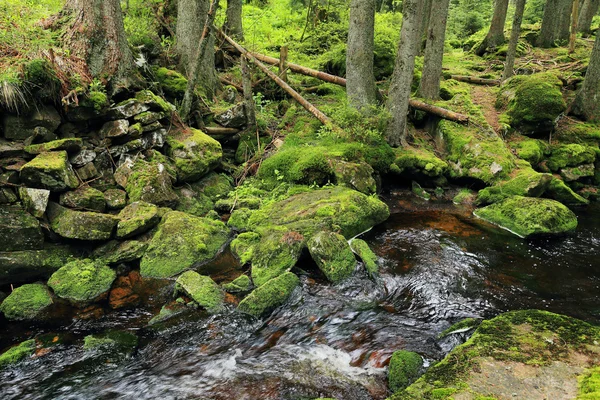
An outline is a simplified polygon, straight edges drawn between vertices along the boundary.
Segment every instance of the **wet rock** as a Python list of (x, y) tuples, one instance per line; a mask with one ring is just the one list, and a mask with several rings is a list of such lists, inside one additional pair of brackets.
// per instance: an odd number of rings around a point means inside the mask
[(117, 226), (117, 238), (126, 238), (135, 236), (145, 232), (154, 227), (160, 220), (158, 213), (158, 207), (152, 204), (143, 202), (134, 202), (123, 209), (118, 216), (120, 220)]
[(36, 127), (41, 126), (53, 132), (57, 129), (61, 122), (60, 116), (54, 107), (50, 106), (40, 106), (34, 108), (30, 114), (19, 115), (5, 114), (2, 120), (5, 139), (14, 140), (24, 140), (33, 135)]
[(141, 124), (137, 123), (132, 125), (128, 128), (127, 135), (128, 138), (135, 139), (141, 138), (143, 132), (143, 128)]
[(68, 160), (66, 151), (53, 152), (43, 153), (39, 155), (20, 169), (20, 178), (24, 183), (30, 187), (60, 192), (79, 187), (79, 181), (75, 175)]
[(129, 354), (138, 346), (138, 339), (135, 334), (125, 331), (110, 331), (102, 334), (89, 335), (84, 338), (84, 343), (83, 347), (85, 351), (94, 351), (104, 353), (112, 353), (114, 352), (124, 354)]
[(163, 112), (152, 112), (148, 111), (150, 112), (145, 112), (135, 116), (134, 119), (135, 122), (140, 123), (145, 126), (146, 125), (150, 125), (163, 119), (166, 118), (166, 114)]
[(554, 176), (547, 189), (543, 196), (545, 196), (558, 201), (564, 204), (569, 205), (584, 205), (589, 204), (589, 201), (573, 191), (570, 187), (565, 184), (561, 179)]
[(0, 355), (0, 369), (6, 367), (10, 365), (16, 364), (30, 357), (35, 353), (36, 347), (36, 342), (34, 338), (29, 340), (25, 341), (16, 346), (12, 347)]
[(520, 171), (514, 178), (498, 184), (494, 186), (483, 189), (479, 192), (477, 199), (477, 204), (484, 205), (494, 203), (513, 195), (528, 197), (540, 197), (546, 192), (553, 178), (551, 174), (545, 174), (539, 173), (529, 168)]
[(561, 169), (560, 174), (565, 182), (572, 182), (577, 181), (584, 178), (594, 177), (595, 173), (595, 166), (592, 162), (592, 164), (586, 164), (578, 166), (579, 167), (565, 168)]
[(264, 316), (285, 302), (299, 283), (299, 278), (290, 271), (278, 277), (270, 280), (256, 289), (240, 302), (237, 309), (242, 312), (256, 317), (260, 317)]
[(414, 181), (413, 180), (411, 187), (412, 193), (421, 198), (425, 200), (429, 200), (431, 199), (431, 195), (419, 185), (420, 184)]
[(76, 190), (67, 192), (61, 194), (59, 204), (66, 207), (85, 210), (89, 211), (104, 212), (106, 205), (104, 194), (98, 190), (87, 186), (82, 186)]
[(119, 138), (127, 135), (129, 128), (129, 121), (125, 119), (119, 119), (121, 120), (110, 121), (105, 123), (100, 130), (99, 134), (102, 139), (108, 138), (111, 139)]
[(158, 315), (154, 316), (148, 323), (149, 327), (166, 321), (174, 317), (190, 311), (190, 308), (183, 302), (181, 298), (178, 298), (177, 301), (172, 302), (162, 307)]
[(189, 297), (197, 304), (201, 307), (206, 309), (210, 313), (217, 313), (223, 309), (224, 299), (224, 294), (221, 289), (210, 277), (201, 275), (193, 271), (186, 271), (176, 279), (175, 293), (182, 293)]
[(313, 259), (319, 268), (331, 282), (337, 283), (351, 276), (356, 266), (356, 260), (352, 251), (346, 240), (342, 235), (331, 232), (320, 232), (312, 237), (307, 243), (309, 251)]
[(108, 117), (115, 120), (122, 119), (126, 119), (142, 113), (149, 110), (150, 106), (139, 101), (135, 99), (130, 99), (122, 102), (111, 108), (108, 112)]
[(242, 274), (231, 282), (223, 285), (224, 290), (229, 293), (237, 293), (250, 291), (252, 287), (252, 283), (250, 278), (246, 275)]
[(297, 232), (279, 228), (267, 233), (263, 234), (259, 242), (253, 247), (251, 255), (252, 265), (251, 273), (252, 279), (256, 286), (261, 286), (270, 280), (287, 272), (295, 266), (299, 259), (303, 249), (306, 245), (306, 238)]
[(59, 235), (65, 238), (91, 241), (106, 240), (110, 239), (114, 229), (119, 221), (117, 217), (111, 215), (92, 212), (75, 211), (61, 206), (55, 203), (50, 202), (48, 208), (48, 215), (52, 230)]
[(178, 99), (183, 99), (188, 82), (186, 78), (180, 73), (176, 71), (162, 67), (160, 68), (153, 68), (154, 74), (156, 79), (167, 96)]
[(71, 156), (69, 158), (70, 163), (75, 167), (79, 168), (84, 166), (94, 161), (97, 155), (95, 151), (86, 149), (83, 149)]
[(28, 153), (34, 155), (40, 154), (46, 152), (55, 151), (59, 151), (63, 150), (69, 153), (76, 153), (80, 151), (83, 144), (82, 139), (76, 138), (69, 138), (56, 140), (50, 142), (39, 144), (34, 144), (25, 146), (24, 150)]
[(162, 206), (173, 206), (177, 204), (178, 198), (172, 187), (172, 180), (167, 168), (169, 167), (160, 161), (145, 161), (141, 159), (137, 159), (134, 161), (129, 161), (120, 166), (115, 173), (114, 177), (119, 184), (126, 189), (129, 198), (131, 202), (142, 201)]
[(21, 187), (19, 190), (19, 196), (24, 207), (26, 211), (32, 215), (37, 218), (42, 218), (46, 211), (48, 204), (50, 194), (50, 190), (41, 189), (25, 188)]
[(114, 171), (114, 164), (115, 160), (113, 159), (108, 151), (104, 151), (100, 152), (97, 152), (97, 156), (93, 163), (94, 166), (98, 173), (98, 177), (91, 182), (88, 183), (93, 187), (99, 190), (104, 191), (109, 189), (113, 189), (117, 188), (117, 184), (113, 175)]
[(122, 242), (114, 240), (112, 240), (96, 249), (93, 253), (94, 257), (110, 265), (114, 265), (136, 261), (142, 258), (148, 246), (147, 242), (135, 240), (130, 240)]
[(125, 191), (118, 189), (109, 189), (104, 192), (104, 195), (107, 207), (112, 210), (120, 209), (124, 208), (127, 204), (127, 194)]
[(35, 320), (39, 318), (41, 313), (53, 303), (52, 297), (47, 287), (42, 284), (37, 283), (33, 284), (27, 284), (17, 288), (4, 300), (0, 306), (0, 310), (8, 320)]
[(372, 194), (376, 192), (377, 186), (375, 179), (373, 178), (374, 170), (368, 163), (355, 163), (336, 160), (333, 164), (337, 184), (346, 186), (365, 194)]
[(70, 247), (53, 244), (49, 244), (40, 250), (30, 250), (10, 252), (0, 252), (0, 285), (16, 284), (24, 282), (30, 282), (36, 279), (46, 279), (55, 271), (74, 258), (74, 252)]
[(5, 252), (25, 250), (34, 250), (42, 248), (44, 239), (40, 226), (39, 221), (34, 217), (28, 213), (17, 207), (8, 207), (4, 206), (0, 208), (0, 251)]
[(217, 123), (225, 127), (234, 128), (241, 128), (247, 124), (247, 119), (244, 106), (241, 102), (240, 104), (236, 105), (221, 113), (215, 114), (214, 118)]
[(33, 129), (33, 135), (26, 139), (24, 142), (25, 145), (29, 145), (41, 143), (54, 141), (58, 139), (58, 136), (53, 132), (42, 126), (39, 126)]
[(167, 155), (174, 160), (177, 171), (177, 178), (178, 182), (191, 182), (196, 181), (216, 167), (219, 163), (222, 157), (222, 149), (220, 143), (209, 136), (198, 130), (190, 128), (190, 133), (185, 133), (180, 131), (167, 138), (168, 146)]
[(14, 191), (10, 188), (0, 188), (0, 204), (11, 204), (16, 203), (18, 199)]
[(105, 298), (113, 282), (116, 278), (116, 272), (103, 263), (86, 259), (84, 260), (77, 260), (70, 262), (55, 272), (49, 279), (48, 284), (57, 296), (70, 301), (76, 305), (83, 306)]
[(60, 125), (57, 131), (61, 138), (70, 138), (81, 137), (88, 132), (88, 127), (87, 120), (80, 122), (66, 122)]
[(476, 216), (494, 224), (524, 238), (536, 235), (547, 234), (561, 234), (575, 230), (577, 226), (577, 218), (575, 214), (564, 205), (556, 201), (548, 199), (531, 198), (518, 196), (511, 196), (499, 202), (483, 208), (473, 211)]
[(7, 186), (12, 187), (13, 185), (17, 185), (20, 183), (19, 176), (18, 172), (14, 171), (6, 171), (8, 172), (1, 173), (0, 176), (0, 187), (4, 187)]
[(24, 144), (17, 142), (8, 142), (4, 140), (0, 139), (0, 158), (20, 157), (23, 156), (24, 150)]
[(372, 277), (377, 276), (378, 272), (377, 256), (373, 252), (365, 241), (361, 239), (354, 239), (350, 242), (350, 246), (353, 252), (357, 254), (362, 261), (368, 274)]
[(227, 241), (230, 232), (222, 222), (192, 216), (181, 212), (173, 211), (165, 214), (158, 228), (151, 241), (147, 251), (140, 263), (141, 273), (143, 277), (167, 278), (178, 274), (194, 266), (199, 265), (213, 258)]
[(80, 168), (76, 169), (76, 175), (84, 182), (92, 180), (100, 176), (100, 174), (93, 163), (89, 163), (84, 166)]
[(423, 360), (419, 354), (409, 351), (401, 350), (393, 353), (389, 366), (388, 374), (388, 378), (390, 390), (394, 393), (405, 388), (419, 376), (419, 373), (423, 365)]
[(132, 271), (126, 276), (121, 276), (117, 278), (109, 295), (109, 306), (113, 309), (119, 309), (135, 307), (139, 305), (141, 301), (141, 299), (137, 292), (141, 285), (141, 277), (137, 271)]

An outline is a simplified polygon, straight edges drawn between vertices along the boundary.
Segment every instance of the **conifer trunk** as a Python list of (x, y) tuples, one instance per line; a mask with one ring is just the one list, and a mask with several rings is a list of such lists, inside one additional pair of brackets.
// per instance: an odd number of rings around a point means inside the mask
[(223, 27), (223, 31), (233, 38), (239, 40), (244, 40), (242, 21), (242, 0), (228, 0), (227, 3), (226, 18)]
[(449, 5), (450, 0), (440, 0), (432, 3), (427, 34), (427, 40), (424, 58), (424, 63), (419, 91), (419, 95), (427, 99), (439, 99), (440, 81), (442, 73), (442, 69), (444, 45)]
[(579, 116), (588, 121), (600, 121), (600, 28), (596, 34), (596, 39), (583, 85), (576, 97), (571, 109), (571, 113)]
[(538, 44), (540, 47), (547, 48), (555, 46), (557, 40), (569, 40), (570, 23), (570, 19), (572, 7), (572, 0), (548, 0), (545, 6), (540, 34), (538, 40)]
[(600, 7), (600, 0), (585, 0), (583, 3), (578, 20), (578, 28), (579, 32), (586, 34), (592, 34), (591, 27), (592, 21), (597, 12)]
[(413, 80), (415, 57), (420, 52), (422, 34), (421, 25), (423, 21), (422, 15), (425, 11), (423, 2), (419, 0), (404, 0), (403, 7), (403, 19), (400, 40), (386, 106), (391, 116), (386, 133), (386, 139), (391, 146), (397, 147), (401, 145), (406, 146), (408, 109), (411, 92), (411, 85)]
[(350, 105), (358, 109), (363, 109), (376, 103), (377, 97), (377, 90), (374, 75), (374, 57), (373, 53), (374, 45), (374, 31), (376, 4), (376, 0), (351, 0), (346, 62), (347, 88), (347, 95)]
[(489, 31), (485, 38), (478, 48), (476, 54), (480, 56), (484, 54), (488, 48), (495, 48), (505, 42), (504, 30), (509, 2), (509, 0), (495, 0), (494, 11)]
[(515, 15), (514, 14), (512, 29), (506, 58), (505, 67), (503, 74), (502, 80), (505, 80), (513, 76), (514, 72), (514, 65), (516, 56), (516, 52), (520, 35), (522, 22), (526, 0), (516, 0), (516, 4)]

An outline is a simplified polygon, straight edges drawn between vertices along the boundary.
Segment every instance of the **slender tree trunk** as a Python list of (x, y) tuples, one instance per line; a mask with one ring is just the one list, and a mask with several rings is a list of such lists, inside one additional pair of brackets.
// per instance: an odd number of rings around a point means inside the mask
[(523, 16), (526, 0), (516, 0), (516, 7), (513, 22), (511, 34), (506, 58), (505, 67), (503, 74), (502, 80), (505, 80), (513, 76), (514, 72), (514, 65), (516, 56), (516, 52), (520, 35)]
[[(177, 50), (180, 57), (180, 66), (188, 78), (190, 78), (195, 65), (195, 57), (202, 34), (204, 23), (210, 7), (210, 0), (178, 0), (178, 14), (176, 30), (177, 36)], [(210, 98), (214, 95), (217, 85), (218, 80), (215, 67), (214, 36), (212, 33), (207, 38), (207, 49), (202, 58), (199, 70), (199, 74), (198, 83), (206, 95)]]
[(348, 35), (346, 64), (347, 84), (347, 95), (349, 103), (354, 107), (358, 109), (364, 109), (370, 105), (376, 104), (377, 92), (374, 75), (374, 33), (376, 2), (375, 0), (351, 0), (350, 7), (350, 17)]
[(571, 17), (573, 9), (573, 2), (578, 0), (564, 0), (562, 4), (562, 9), (560, 15), (558, 38), (561, 41), (568, 42), (570, 38), (571, 26)]
[(571, 19), (571, 26), (569, 42), (569, 54), (573, 53), (575, 50), (576, 39), (579, 8), (579, 4), (580, 0), (573, 0)]
[(449, 4), (450, 0), (440, 0), (432, 4), (430, 19), (427, 36), (427, 40), (424, 58), (424, 63), (419, 91), (420, 96), (429, 99), (439, 99), (440, 81), (442, 73), (443, 54)]
[(425, 49), (425, 45), (427, 37), (427, 33), (429, 25), (429, 20), (431, 12), (431, 8), (434, 0), (423, 0), (424, 5), (422, 15), (422, 22), (420, 28), (420, 39), (421, 43), (420, 48), (420, 53)]
[(239, 40), (244, 40), (243, 30), (242, 23), (242, 0), (227, 0), (227, 6), (225, 22), (223, 26), (223, 31), (233, 38)]
[[(253, 96), (251, 75), (248, 67), (248, 63), (246, 58), (243, 54), (240, 58), (241, 60), (241, 66), (242, 78), (243, 90), (244, 104), (246, 115), (247, 121), (247, 129), (251, 131), (256, 131), (257, 127), (256, 114), (255, 104)], [(258, 147), (260, 148), (260, 144)]]
[(576, 98), (571, 108), (571, 113), (579, 116), (588, 121), (600, 121), (600, 28), (596, 34), (596, 38), (583, 86)]
[(401, 145), (407, 146), (407, 127), (408, 123), (407, 118), (414, 71), (415, 57), (419, 53), (421, 46), (422, 31), (420, 27), (423, 21), (422, 14), (425, 11), (423, 2), (419, 0), (404, 0), (403, 7), (403, 19), (400, 39), (396, 61), (391, 81), (386, 108), (390, 112), (391, 118), (386, 133), (386, 139), (391, 146), (397, 147)]
[(509, 2), (509, 0), (495, 0), (494, 12), (493, 15), (490, 28), (485, 38), (478, 48), (476, 52), (477, 55), (482, 56), (488, 48), (494, 48), (505, 43), (504, 29)]
[(548, 48), (554, 46), (557, 40), (568, 40), (569, 36), (570, 20), (572, 0), (548, 0), (545, 6), (541, 29), (537, 44), (541, 47)]
[(132, 53), (127, 42), (123, 22), (120, 0), (68, 0), (65, 5), (66, 12), (72, 15), (72, 24), (64, 35), (65, 44), (69, 47), (72, 53), (86, 60), (90, 72), (93, 77), (107, 80), (112, 95), (122, 90), (131, 88), (140, 83), (141, 78), (137, 71)]
[(597, 12), (600, 7), (600, 0), (585, 0), (582, 6), (578, 21), (578, 30), (585, 34), (592, 34), (591, 27), (592, 21)]

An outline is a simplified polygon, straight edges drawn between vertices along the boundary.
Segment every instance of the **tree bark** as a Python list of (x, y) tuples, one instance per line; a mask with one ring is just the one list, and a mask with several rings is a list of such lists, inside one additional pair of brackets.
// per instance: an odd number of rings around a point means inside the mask
[(244, 105), (246, 116), (248, 122), (246, 127), (251, 131), (256, 131), (257, 126), (256, 115), (256, 111), (252, 88), (252, 84), (250, 72), (247, 63), (246, 57), (243, 54), (241, 57), (241, 67), (243, 87)]
[(141, 78), (135, 66), (133, 55), (128, 45), (124, 28), (120, 0), (68, 0), (65, 5), (66, 12), (72, 15), (72, 24), (63, 37), (66, 45), (70, 48), (72, 54), (86, 60), (91, 76), (107, 81), (111, 94), (132, 88), (141, 82)]
[(581, 8), (581, 11), (578, 20), (578, 31), (588, 35), (592, 33), (591, 28), (592, 21), (597, 12), (600, 7), (600, 0), (585, 0)]
[(478, 48), (476, 52), (477, 55), (482, 56), (488, 48), (495, 48), (501, 45), (505, 42), (504, 30), (509, 2), (509, 0), (495, 0), (494, 11), (489, 31), (485, 38)]
[(374, 75), (374, 33), (376, 2), (375, 0), (351, 0), (350, 7), (350, 15), (347, 46), (346, 67), (347, 89), (347, 97), (350, 105), (357, 109), (364, 109), (371, 105), (376, 104), (377, 97), (376, 94), (377, 90)]
[(407, 146), (407, 117), (414, 71), (415, 57), (420, 52), (422, 32), (420, 27), (423, 21), (424, 3), (419, 0), (404, 0), (403, 7), (403, 19), (400, 40), (394, 70), (392, 75), (386, 108), (390, 113), (391, 117), (386, 132), (386, 140), (392, 147)]
[(238, 40), (244, 40), (242, 21), (242, 0), (228, 0), (227, 3), (226, 18), (223, 27), (223, 31), (232, 37)]
[(600, 28), (596, 34), (596, 38), (589, 65), (587, 69), (586, 76), (582, 88), (578, 94), (571, 108), (571, 113), (581, 117), (585, 120), (592, 121), (600, 121)]
[(514, 65), (516, 56), (516, 52), (521, 30), (522, 21), (523, 17), (526, 0), (516, 0), (516, 5), (515, 14), (513, 20), (512, 30), (507, 53), (506, 57), (505, 66), (503, 73), (502, 79), (503, 81), (508, 79), (514, 75)]
[(420, 54), (424, 50), (427, 37), (427, 33), (429, 25), (429, 20), (431, 12), (431, 8), (434, 0), (423, 0), (424, 6), (423, 4), (422, 20), (420, 28)]
[(501, 82), (500, 80), (492, 79), (481, 78), (472, 76), (450, 75), (450, 79), (454, 79), (455, 80), (472, 84), (480, 85), (495, 86), (499, 86)]
[(442, 73), (442, 69), (444, 45), (449, 5), (450, 0), (440, 0), (432, 5), (424, 58), (424, 63), (419, 91), (421, 97), (434, 100), (439, 99), (440, 81)]
[(548, 0), (545, 6), (540, 34), (538, 40), (538, 45), (541, 47), (547, 48), (555, 46), (557, 40), (568, 40), (569, 38), (570, 19), (572, 7), (572, 0)]
[(579, 8), (579, 4), (580, 0), (573, 0), (571, 19), (571, 25), (569, 43), (569, 54), (572, 54), (575, 50), (576, 39)]
[[(177, 51), (180, 56), (180, 67), (184, 71), (186, 76), (190, 78), (195, 65), (195, 57), (198, 45), (202, 37), (203, 25), (210, 8), (210, 0), (178, 0), (178, 14), (176, 30), (177, 36)], [(199, 85), (207, 97), (212, 98), (216, 90), (218, 79), (215, 67), (214, 36), (211, 34), (207, 36), (207, 50), (204, 54), (201, 60), (199, 72)]]

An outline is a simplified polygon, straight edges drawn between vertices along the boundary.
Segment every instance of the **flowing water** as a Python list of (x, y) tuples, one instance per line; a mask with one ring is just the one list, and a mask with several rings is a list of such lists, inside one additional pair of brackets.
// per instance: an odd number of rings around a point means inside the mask
[[(147, 327), (146, 323), (169, 296), (171, 286), (157, 287), (144, 299), (147, 306), (131, 311), (113, 311), (95, 319), (64, 318), (49, 325), (5, 324), (0, 331), (0, 347), (6, 347), (42, 332), (61, 341), (47, 353), (0, 372), (0, 399), (19, 399), (310, 399), (323, 396), (350, 400), (387, 398), (386, 365), (393, 351), (403, 349), (416, 351), (423, 355), (427, 364), (443, 357), (451, 348), (466, 338), (461, 334), (439, 340), (437, 335), (451, 324), (467, 317), (487, 318), (512, 309), (537, 308), (566, 314), (600, 324), (600, 260), (600, 208), (596, 205), (579, 212), (580, 225), (576, 233), (567, 237), (525, 241), (476, 220), (468, 210), (448, 203), (426, 203), (400, 191), (387, 197), (393, 215), (384, 223), (363, 236), (380, 258), (380, 279), (371, 281), (359, 266), (354, 278), (338, 286), (329, 285), (316, 274), (310, 260), (303, 260), (296, 271), (303, 282), (285, 306), (273, 313), (268, 320), (258, 321), (231, 311), (212, 317), (196, 310), (159, 326)], [(88, 334), (116, 328), (135, 332), (140, 339), (138, 349), (125, 357), (82, 350), (82, 338)], [(227, 271), (218, 280), (238, 273), (231, 257), (225, 253), (215, 267)]]

